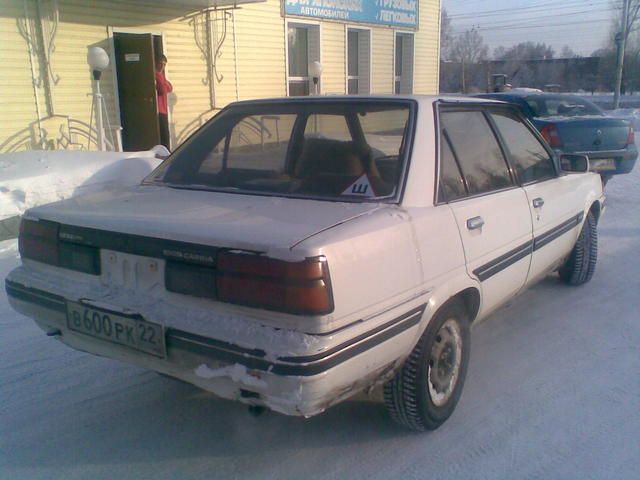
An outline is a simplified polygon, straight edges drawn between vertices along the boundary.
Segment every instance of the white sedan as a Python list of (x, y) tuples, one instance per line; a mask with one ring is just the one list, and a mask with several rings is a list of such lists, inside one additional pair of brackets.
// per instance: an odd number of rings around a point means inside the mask
[(19, 241), (22, 265), (8, 275), (5, 286), (13, 308), (34, 319), (45, 332), (74, 348), (149, 368), (191, 383), (226, 398), (291, 415), (312, 416), (357, 393), (383, 385), (385, 402), (393, 419), (414, 430), (435, 429), (451, 415), (461, 395), (470, 354), (470, 327), (528, 286), (552, 272), (571, 285), (585, 283), (594, 274), (597, 254), (597, 222), (605, 206), (599, 176), (588, 172), (588, 158), (571, 154), (557, 159), (532, 126), (513, 107), (490, 100), (399, 96), (393, 97), (321, 97), (238, 102), (227, 107), (162, 163), (141, 185), (124, 190), (91, 194), (28, 210), (23, 219)]

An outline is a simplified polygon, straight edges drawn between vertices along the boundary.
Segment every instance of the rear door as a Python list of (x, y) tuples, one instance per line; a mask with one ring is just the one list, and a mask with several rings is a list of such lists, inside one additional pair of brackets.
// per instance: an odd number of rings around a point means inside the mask
[(153, 35), (146, 34), (114, 33), (114, 41), (119, 100), (121, 118), (123, 147), (125, 151), (147, 150), (160, 143), (155, 79), (154, 48)]
[(524, 285), (528, 274), (532, 245), (532, 228), (527, 196), (517, 185), (483, 107), (465, 107), (447, 108), (441, 107), (439, 117), (441, 129), (441, 149), (439, 203), (447, 202), (455, 217), (462, 240), (469, 274), (481, 282), (483, 300), (480, 315), (486, 314), (517, 293)]
[(565, 175), (559, 176), (551, 154), (531, 128), (525, 124), (516, 110), (495, 107), (490, 110), (490, 118), (494, 123), (519, 182), (525, 191), (532, 220), (534, 241), (531, 265), (528, 282), (532, 283), (557, 268), (558, 264), (571, 250), (578, 234), (583, 212), (583, 200), (587, 194), (583, 190), (585, 183), (581, 175)]

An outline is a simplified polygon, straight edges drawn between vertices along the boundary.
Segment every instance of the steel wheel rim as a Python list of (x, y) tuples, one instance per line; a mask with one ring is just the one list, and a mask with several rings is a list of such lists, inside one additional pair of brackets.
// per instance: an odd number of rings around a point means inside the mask
[(435, 406), (441, 407), (447, 403), (451, 397), (456, 386), (459, 377), (462, 360), (462, 336), (460, 327), (458, 323), (455, 319), (451, 318), (444, 322), (435, 336), (427, 362), (427, 376), (428, 392), (431, 399)]

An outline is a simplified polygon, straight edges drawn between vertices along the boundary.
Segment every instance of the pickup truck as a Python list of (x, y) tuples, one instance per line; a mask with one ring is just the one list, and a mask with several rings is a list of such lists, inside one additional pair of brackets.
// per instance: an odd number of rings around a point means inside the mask
[(600, 177), (588, 171), (588, 157), (578, 155), (557, 157), (515, 106), (487, 100), (425, 96), (353, 97), (346, 96), (243, 101), (229, 105), (191, 137), (138, 186), (86, 195), (31, 209), (23, 217), (19, 239), (22, 262), (6, 279), (6, 289), (12, 308), (32, 318), (49, 335), (76, 349), (141, 366), (188, 382), (220, 396), (290, 415), (310, 417), (360, 392), (381, 388), (391, 417), (411, 430), (435, 429), (451, 415), (461, 395), (470, 356), (470, 327), (530, 285), (556, 271), (563, 282), (579, 286), (592, 278), (597, 260), (597, 223), (605, 207)]

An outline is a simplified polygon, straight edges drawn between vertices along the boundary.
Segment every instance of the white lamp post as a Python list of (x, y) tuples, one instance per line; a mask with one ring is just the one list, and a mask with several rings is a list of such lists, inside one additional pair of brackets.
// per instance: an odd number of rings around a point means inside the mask
[(314, 86), (314, 94), (317, 95), (319, 94), (319, 82), (323, 69), (322, 64), (318, 61), (314, 61), (309, 64), (309, 72), (313, 80)]
[(99, 47), (90, 47), (87, 56), (87, 61), (91, 69), (95, 83), (95, 91), (93, 98), (96, 114), (96, 120), (97, 140), (99, 151), (105, 151), (105, 135), (103, 121), (103, 99), (100, 90), (100, 80), (102, 72), (109, 66), (109, 57), (105, 50)]

